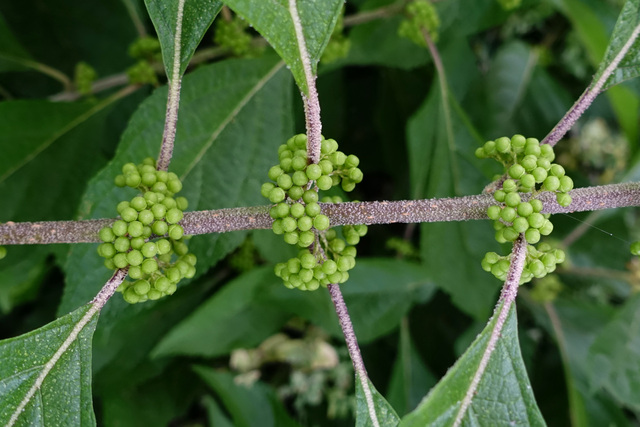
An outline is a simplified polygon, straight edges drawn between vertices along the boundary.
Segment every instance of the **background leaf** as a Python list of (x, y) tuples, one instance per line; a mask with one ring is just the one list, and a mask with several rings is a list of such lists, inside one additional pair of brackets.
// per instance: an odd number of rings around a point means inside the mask
[(256, 382), (250, 385), (244, 385), (236, 384), (231, 374), (224, 372), (218, 372), (203, 366), (195, 366), (194, 370), (205, 382), (211, 388), (215, 391), (222, 401), (233, 419), (233, 425), (237, 427), (252, 427), (258, 425), (266, 427), (293, 427), (299, 425), (287, 415), (286, 411), (273, 392), (266, 386), (260, 382)]
[[(185, 0), (182, 26), (180, 64), (180, 76), (184, 73), (197, 47), (216, 16), (222, 7), (222, 2), (218, 0)], [(178, 76), (173, 76), (173, 63), (175, 55), (175, 36), (178, 7), (178, 1), (145, 0), (145, 4), (158, 35), (162, 51), (162, 56), (166, 74), (171, 80)]]
[[(250, 0), (230, 0), (225, 2), (235, 12), (246, 20), (263, 36), (282, 58), (290, 69), (302, 93), (308, 94), (308, 90), (305, 78), (296, 36), (288, 6), (288, 0), (265, 0), (257, 3)], [(323, 50), (329, 40), (344, 2), (340, 0), (303, 0), (297, 2), (298, 13), (302, 24), (306, 45), (311, 61), (312, 70), (315, 75), (317, 65)]]
[[(368, 384), (371, 391), (376, 415), (380, 426), (390, 427), (398, 425), (399, 419), (395, 411), (389, 403), (380, 395), (371, 382), (367, 379)], [(373, 425), (360, 379), (356, 374), (356, 427), (369, 427)]]
[[(534, 398), (520, 351), (518, 340), (515, 306), (512, 305), (498, 341), (469, 407), (462, 420), (462, 425), (501, 425), (507, 420), (512, 423), (524, 425), (545, 425)], [(487, 326), (465, 353), (430, 392), (415, 411), (403, 418), (401, 426), (448, 426), (455, 420), (462, 401), (478, 368), (482, 356), (486, 349), (489, 338), (495, 328), (498, 315), (495, 314)], [(503, 307), (499, 304), (496, 314)]]
[[(92, 407), (91, 382), (91, 370), (86, 368), (91, 365), (91, 340), (97, 321), (96, 315), (82, 330), (76, 339), (56, 363), (44, 380), (40, 390), (28, 404), (19, 419), (19, 425), (44, 425), (45, 420), (53, 425), (70, 425), (75, 424), (92, 425), (96, 423)], [(86, 305), (67, 315), (59, 318), (50, 324), (21, 336), (0, 342), (0, 358), (4, 361), (0, 366), (0, 421), (3, 425), (7, 424), (12, 415), (40, 374), (45, 366), (70, 334), (73, 328), (89, 309), (91, 305)]]

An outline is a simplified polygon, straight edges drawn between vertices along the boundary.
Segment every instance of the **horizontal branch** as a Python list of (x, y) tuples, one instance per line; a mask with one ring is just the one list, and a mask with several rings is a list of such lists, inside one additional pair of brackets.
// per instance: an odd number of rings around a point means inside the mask
[[(486, 212), (487, 208), (496, 203), (490, 194), (451, 198), (393, 201), (353, 202), (334, 204), (320, 203), (322, 210), (330, 219), (332, 226), (351, 224), (379, 224), (402, 223), (441, 222), (477, 220), (488, 219)], [(26, 244), (81, 243), (100, 242), (97, 233), (102, 227), (112, 224), (116, 219), (94, 219), (96, 220), (68, 221), (29, 222), (18, 223), (10, 222), (0, 224), (0, 245)], [(554, 194), (546, 192), (539, 195), (544, 205), (543, 213), (566, 213), (634, 206), (640, 206), (640, 183), (635, 182), (582, 188), (570, 191), (573, 202), (567, 207), (562, 207), (556, 203)], [(195, 235), (254, 229), (270, 229), (273, 221), (268, 214), (269, 206), (257, 206), (206, 211), (186, 212), (181, 223), (187, 235)]]

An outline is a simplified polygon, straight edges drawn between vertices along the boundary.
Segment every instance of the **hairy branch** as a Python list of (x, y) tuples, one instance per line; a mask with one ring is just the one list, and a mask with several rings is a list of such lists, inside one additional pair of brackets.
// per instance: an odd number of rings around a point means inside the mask
[(157, 169), (167, 171), (172, 157), (176, 133), (182, 76), (180, 71), (181, 59), (181, 46), (182, 26), (184, 6), (186, 0), (178, 0), (177, 20), (174, 40), (173, 67), (170, 78), (166, 115), (162, 144), (157, 164)]
[[(393, 201), (355, 202), (332, 204), (320, 203), (323, 213), (330, 218), (332, 226), (363, 224), (413, 223), (430, 222), (444, 222), (488, 219), (486, 212), (487, 208), (496, 203), (490, 194), (477, 195), (451, 198)], [(0, 224), (0, 245), (25, 244), (79, 243), (99, 242), (98, 231), (103, 227), (111, 224), (116, 219), (93, 219), (95, 220), (30, 222), (17, 223), (11, 222)], [(625, 183), (574, 189), (569, 193), (573, 200), (570, 206), (564, 207), (557, 204), (553, 193), (541, 193), (538, 197), (544, 204), (543, 212), (552, 214), (599, 210), (635, 206), (640, 206), (640, 183)], [(268, 214), (269, 206), (257, 206), (193, 212), (186, 212), (181, 223), (187, 235), (195, 235), (255, 229), (270, 229), (273, 221)], [(525, 193), (522, 200), (529, 200)]]

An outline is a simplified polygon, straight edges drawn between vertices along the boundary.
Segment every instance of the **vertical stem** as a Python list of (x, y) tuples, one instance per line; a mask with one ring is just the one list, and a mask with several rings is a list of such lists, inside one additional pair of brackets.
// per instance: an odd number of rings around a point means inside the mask
[(169, 81), (169, 91), (167, 105), (166, 116), (161, 149), (157, 164), (157, 169), (167, 171), (172, 157), (177, 125), (179, 104), (180, 99), (181, 79), (180, 67), (181, 63), (181, 39), (183, 15), (185, 0), (178, 0), (177, 20), (174, 41), (174, 46), (173, 67)]
[(379, 427), (379, 422), (375, 411), (375, 407), (371, 390), (368, 384), (368, 378), (366, 370), (360, 351), (357, 340), (349, 314), (338, 284), (329, 284), (327, 287), (331, 296), (336, 312), (341, 327), (346, 341), (350, 357), (352, 361), (357, 378), (360, 382), (364, 392), (365, 398), (372, 423), (375, 427)]
[(624, 57), (631, 48), (640, 33), (640, 23), (634, 29), (629, 38), (609, 65), (603, 72), (602, 75), (587, 88), (576, 102), (560, 121), (543, 140), (542, 143), (553, 146), (565, 135), (601, 92), (606, 82), (616, 69)]
[(512, 305), (515, 301), (517, 294), (520, 280), (526, 259), (527, 249), (527, 243), (522, 233), (519, 238), (515, 241), (513, 246), (511, 263), (507, 277), (501, 293), (500, 300), (493, 315), (498, 317), (495, 326), (492, 332), (480, 362), (458, 411), (453, 426), (458, 427), (460, 426), (475, 395), (483, 375), (488, 365), (502, 331)]
[(320, 158), (322, 125), (320, 115), (320, 107), (318, 95), (315, 83), (316, 77), (313, 73), (311, 64), (311, 60), (307, 49), (301, 21), (297, 9), (296, 0), (289, 0), (289, 10), (292, 18), (305, 77), (307, 89), (307, 93), (302, 93), (305, 111), (307, 136), (308, 140), (307, 145), (307, 157), (311, 163), (318, 163)]

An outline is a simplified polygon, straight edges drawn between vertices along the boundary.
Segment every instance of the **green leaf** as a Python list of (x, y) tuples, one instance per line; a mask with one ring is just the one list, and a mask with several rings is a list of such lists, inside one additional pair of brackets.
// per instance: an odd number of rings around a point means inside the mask
[(408, 323), (403, 322), (400, 331), (398, 345), (398, 354), (394, 363), (387, 396), (389, 403), (398, 411), (401, 416), (415, 409), (424, 396), (424, 392), (432, 387), (436, 384), (436, 379), (425, 365), (416, 349), (412, 339), (409, 333)]
[(490, 106), (491, 116), (487, 118), (489, 123), (489, 130), (488, 135), (492, 138), (508, 135), (508, 131), (512, 131), (512, 121), (516, 110), (522, 103), (533, 73), (533, 69), (537, 63), (538, 54), (526, 44), (519, 41), (513, 41), (502, 46), (493, 61), (487, 79), (487, 93)]
[(640, 295), (635, 295), (627, 301), (612, 321), (607, 324), (603, 330), (599, 333), (589, 351), (588, 361), (592, 390), (603, 387), (617, 399), (622, 404), (636, 411), (640, 410), (640, 366), (637, 361), (640, 353)]
[[(620, 14), (612, 35), (603, 58), (594, 77), (594, 82), (601, 78), (605, 70), (613, 61), (620, 51), (640, 25), (640, 1), (636, 0), (628, 0), (625, 4)], [(602, 89), (605, 90), (612, 86), (636, 77), (640, 76), (640, 39), (636, 38), (628, 52), (607, 80)]]
[[(170, 169), (182, 177), (184, 185), (183, 194), (189, 199), (189, 210), (204, 210), (257, 205), (265, 203), (259, 191), (269, 167), (277, 162), (277, 147), (292, 135), (291, 115), (282, 113), (290, 111), (292, 100), (290, 78), (274, 56), (253, 60), (230, 60), (202, 67), (185, 77), (182, 87), (181, 112), (177, 127), (176, 145)], [(164, 124), (167, 91), (165, 86), (147, 99), (133, 116), (111, 163), (90, 181), (81, 206), (80, 217), (85, 218), (116, 217), (116, 203), (134, 197), (135, 191), (115, 187), (113, 180), (126, 162), (139, 162), (146, 157), (155, 157), (161, 144)], [(67, 281), (59, 313), (71, 309), (91, 299), (110, 274), (95, 251), (96, 245), (73, 245), (66, 265)], [(203, 273), (243, 241), (243, 232), (195, 236), (190, 243), (190, 249), (198, 256), (198, 275)], [(111, 318), (110, 313), (121, 313), (129, 306), (117, 295), (103, 311), (103, 317)]]
[[(356, 266), (350, 273), (349, 281), (340, 287), (350, 314), (358, 340), (361, 344), (369, 342), (394, 330), (402, 318), (414, 304), (424, 302), (430, 299), (435, 289), (424, 269), (412, 263), (400, 260), (382, 259), (358, 259)], [(269, 294), (264, 296), (268, 302), (293, 315), (301, 317), (322, 328), (336, 337), (342, 339), (343, 335), (338, 323), (333, 304), (327, 291), (303, 292), (287, 289), (281, 284), (268, 288)]]
[[(494, 350), (489, 359), (485, 370), (473, 395), (471, 403), (462, 419), (462, 426), (489, 425), (501, 425), (505, 424), (543, 426), (545, 423), (535, 401), (520, 351), (517, 332), (517, 323), (515, 306), (511, 306)], [(486, 352), (490, 337), (494, 333), (502, 304), (497, 308), (491, 321), (466, 352), (429, 393), (414, 412), (404, 417), (400, 425), (404, 427), (416, 426), (450, 426), (457, 417), (463, 400), (469, 391), (473, 379), (481, 366), (481, 360)]]
[[(379, 426), (390, 427), (397, 426), (400, 421), (394, 409), (375, 388), (368, 378), (366, 380), (371, 392), (376, 415)], [(360, 378), (356, 373), (356, 427), (370, 427), (374, 426), (371, 417)]]
[(21, 71), (27, 68), (20, 64), (22, 60), (30, 60), (30, 55), (18, 41), (13, 34), (2, 14), (0, 14), (0, 72), (15, 71)]
[(212, 396), (207, 395), (202, 398), (202, 406), (206, 409), (208, 417), (209, 425), (219, 427), (234, 427), (233, 423), (228, 419), (223, 410)]
[[(216, 16), (222, 8), (222, 2), (218, 0), (185, 0), (180, 41), (180, 76), (184, 73), (197, 47)], [(145, 0), (146, 6), (159, 38), (166, 75), (172, 80), (178, 77), (173, 75), (173, 65), (175, 54), (175, 45), (176, 27), (178, 15), (178, 1)]]
[[(113, 136), (107, 127), (113, 117), (113, 106), (124, 107), (120, 99), (128, 95), (131, 91), (123, 91), (96, 103), (87, 102), (59, 103), (36, 100), (9, 101), (0, 103), (0, 128), (4, 130), (0, 136), (0, 146), (3, 154), (0, 158), (0, 196), (4, 201), (0, 216), (0, 221), (68, 220), (73, 214), (87, 181), (107, 160), (101, 150), (109, 151), (109, 138)], [(61, 165), (74, 173), (61, 173)], [(86, 155), (89, 149), (92, 155)]]
[(254, 347), (269, 336), (278, 331), (289, 318), (289, 314), (264, 299), (262, 295), (271, 286), (282, 286), (271, 268), (261, 268), (242, 275), (229, 283), (185, 319), (173, 328), (156, 347), (152, 353), (153, 357), (181, 354), (213, 357), (228, 354), (234, 349)]
[(44, 247), (12, 246), (7, 251), (7, 256), (0, 263), (0, 313), (7, 314), (16, 306), (32, 299), (37, 295), (38, 287), (43, 277), (49, 270), (49, 266), (46, 260), (48, 249)]
[(234, 427), (252, 427), (256, 426), (267, 427), (292, 427), (299, 426), (296, 422), (292, 420), (272, 389), (259, 382), (255, 382), (251, 385), (238, 385), (230, 373), (215, 371), (210, 368), (202, 366), (194, 366), (194, 370), (211, 389), (215, 391), (232, 417)]
[[(288, 0), (265, 0), (257, 2), (252, 0), (229, 0), (224, 2), (239, 15), (245, 19), (263, 36), (282, 58), (290, 69), (299, 88), (305, 94), (309, 94), (294, 26), (288, 7)], [(297, 7), (311, 64), (312, 72), (316, 74), (317, 64), (324, 49), (330, 38), (343, 6), (344, 0), (325, 0), (303, 1), (297, 0)]]
[[(72, 341), (66, 343), (85, 315), (90, 314), (91, 305), (87, 305), (32, 332), (0, 342), (0, 423), (6, 426), (21, 403), (27, 403), (17, 420), (20, 425), (95, 425), (95, 419), (92, 407), (91, 379), (91, 340), (97, 321), (95, 312)], [(35, 386), (37, 379), (43, 381), (35, 395), (28, 396), (30, 390)], [(69, 345), (59, 356), (59, 360), (55, 355), (65, 345)]]

